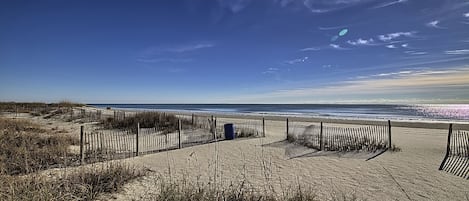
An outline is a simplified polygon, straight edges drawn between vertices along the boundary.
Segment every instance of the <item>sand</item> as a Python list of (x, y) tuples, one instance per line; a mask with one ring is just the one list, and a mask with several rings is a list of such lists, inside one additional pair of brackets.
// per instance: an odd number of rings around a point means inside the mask
[[(469, 195), (469, 181), (438, 169), (445, 154), (447, 133), (447, 129), (432, 129), (397, 127), (392, 128), (394, 143), (403, 150), (393, 153), (387, 152), (369, 161), (358, 157), (339, 157), (335, 155), (310, 157), (302, 157), (292, 158), (286, 153), (288, 145), (282, 142), (285, 138), (285, 122), (268, 120), (266, 124), (266, 137), (254, 139), (240, 139), (203, 145), (162, 153), (143, 156), (125, 160), (131, 163), (151, 169), (156, 174), (167, 174), (170, 167), (172, 176), (177, 177), (184, 174), (189, 179), (214, 177), (215, 171), (214, 165), (218, 154), (218, 163), (217, 174), (223, 182), (245, 180), (260, 189), (272, 185), (279, 192), (282, 186), (293, 185), (297, 183), (307, 186), (311, 186), (322, 197), (330, 197), (330, 193), (338, 193), (353, 194), (360, 198), (370, 200), (466, 200)], [(127, 186), (126, 191), (115, 196), (120, 200), (136, 198), (148, 189), (145, 188), (152, 185), (152, 179), (139, 181)]]
[[(147, 192), (154, 190), (154, 180), (156, 176), (163, 175), (178, 178), (184, 177), (189, 180), (205, 180), (216, 178), (219, 185), (224, 185), (234, 182), (244, 180), (259, 190), (271, 187), (278, 193), (287, 186), (299, 184), (313, 188), (320, 198), (328, 198), (332, 193), (354, 195), (361, 199), (374, 200), (467, 200), (469, 196), (469, 180), (437, 170), (446, 152), (447, 125), (443, 124), (411, 123), (402, 123), (392, 127), (393, 143), (402, 149), (400, 152), (387, 152), (369, 161), (359, 157), (340, 157), (336, 155), (301, 157), (292, 157), (290, 144), (284, 142), (285, 138), (285, 122), (283, 117), (266, 119), (266, 138), (255, 138), (239, 139), (196, 146), (170, 151), (136, 157), (122, 160), (136, 166), (140, 166), (150, 170), (149, 175), (126, 185), (123, 191), (109, 197), (118, 200), (136, 200)], [(77, 133), (79, 125), (71, 123), (59, 123), (53, 120), (43, 120), (31, 117), (23, 117), (32, 119), (38, 123), (61, 127), (73, 133)], [(357, 123), (338, 119), (335, 123)], [(298, 148), (292, 150), (308, 152), (307, 148)], [(235, 116), (240, 119), (253, 117)]]

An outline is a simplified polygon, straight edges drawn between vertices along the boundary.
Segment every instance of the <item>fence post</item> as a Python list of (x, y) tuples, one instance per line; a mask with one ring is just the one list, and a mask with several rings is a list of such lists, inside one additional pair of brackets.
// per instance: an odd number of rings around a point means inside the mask
[(213, 139), (217, 138), (215, 136), (214, 120), (213, 114), (212, 116), (211, 114), (211, 119), (210, 122), (211, 126), (210, 124), (211, 131), (213, 135)]
[(321, 151), (324, 149), (323, 144), (324, 144), (323, 141), (323, 122), (320, 122), (320, 134), (319, 138), (320, 150)]
[(83, 165), (84, 163), (84, 128), (83, 124), (80, 128), (80, 164)]
[(181, 121), (182, 120), (178, 119), (178, 148), (181, 149), (181, 130), (182, 128)]
[(286, 132), (287, 138), (288, 140), (289, 130), (289, 120), (290, 119), (286, 118)]
[(191, 117), (191, 125), (194, 125), (194, 114), (192, 112)]
[(442, 170), (447, 159), (448, 158), (451, 151), (450, 146), (451, 137), (452, 133), (452, 128), (453, 124), (451, 124), (453, 123), (449, 124), (449, 129), (447, 141), (447, 147), (445, 156), (441, 164), (440, 165), (439, 170)]
[(214, 135), (216, 142), (218, 140), (217, 137), (217, 120), (215, 117), (214, 122)]
[(136, 156), (140, 155), (139, 154), (139, 139), (140, 125), (141, 124), (137, 123), (137, 127), (136, 140)]
[(392, 148), (391, 133), (391, 122), (392, 121), (388, 120), (388, 148), (390, 149)]
[(265, 118), (262, 118), (262, 127), (263, 133), (263, 137), (265, 137)]

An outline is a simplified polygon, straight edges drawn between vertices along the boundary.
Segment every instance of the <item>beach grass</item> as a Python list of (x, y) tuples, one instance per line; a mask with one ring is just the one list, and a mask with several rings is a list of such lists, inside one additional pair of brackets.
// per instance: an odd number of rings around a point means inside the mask
[(145, 175), (145, 172), (140, 169), (121, 163), (112, 162), (92, 167), (81, 167), (66, 173), (62, 170), (60, 171), (62, 174), (54, 178), (46, 175), (36, 174), (31, 174), (23, 176), (18, 176), (0, 175), (0, 200), (10, 201), (31, 200), (37, 201), (64, 200), (85, 200), (83, 201), (95, 200), (101, 195), (105, 193), (113, 193), (121, 190), (124, 184), (134, 179)]
[(73, 154), (69, 153), (68, 149), (70, 145), (78, 144), (77, 139), (73, 138), (69, 136), (56, 133), (52, 133), (42, 128), (38, 125), (24, 120), (17, 120), (0, 118), (0, 173), (9, 175), (26, 174), (51, 167), (63, 166), (77, 160), (78, 157)]
[(189, 125), (191, 122), (187, 120), (178, 118), (172, 114), (167, 114), (159, 112), (144, 112), (140, 113), (137, 113), (134, 115), (123, 118), (115, 119), (117, 118), (108, 118), (101, 120), (100, 125), (106, 129), (124, 129), (137, 130), (137, 124), (139, 124), (141, 128), (151, 128), (156, 127), (160, 130), (167, 133), (173, 132), (177, 130), (179, 125), (177, 121), (181, 121), (185, 125)]

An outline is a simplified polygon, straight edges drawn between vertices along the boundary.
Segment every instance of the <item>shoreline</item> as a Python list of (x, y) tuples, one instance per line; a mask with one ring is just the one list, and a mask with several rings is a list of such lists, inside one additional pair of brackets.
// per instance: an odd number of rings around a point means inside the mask
[[(289, 115), (276, 115), (266, 114), (244, 113), (226, 113), (216, 112), (194, 111), (161, 110), (157, 109), (120, 108), (111, 108), (111, 111), (119, 111), (136, 112), (149, 111), (162, 112), (177, 115), (192, 115), (192, 114), (204, 116), (214, 116), (222, 118), (231, 118), (254, 119), (264, 118), (265, 120), (276, 121), (284, 121), (288, 118), (290, 122), (319, 122), (335, 124), (344, 124), (373, 125), (380, 125), (387, 124), (387, 119), (350, 119), (338, 117), (333, 117), (329, 118), (323, 117), (309, 117)], [(434, 122), (422, 120), (396, 120), (390, 119), (392, 127), (416, 128), (439, 129), (449, 129), (449, 124), (453, 124), (453, 129), (460, 129), (469, 130), (469, 122), (453, 121), (439, 121), (435, 120)], [(106, 111), (110, 111), (105, 108), (89, 105), (85, 106), (88, 107)]]

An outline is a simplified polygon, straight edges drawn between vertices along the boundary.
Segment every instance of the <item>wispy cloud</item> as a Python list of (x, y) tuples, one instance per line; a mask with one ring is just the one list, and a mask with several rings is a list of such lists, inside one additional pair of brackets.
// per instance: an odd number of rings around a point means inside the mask
[(330, 44), (329, 47), (330, 47), (337, 50), (348, 50), (348, 48), (341, 47), (340, 45), (336, 44)]
[(292, 65), (293, 64), (302, 63), (308, 60), (308, 57), (305, 57), (301, 58), (290, 60), (285, 61), (285, 63)]
[(401, 47), (406, 48), (410, 47), (409, 46), (409, 44), (407, 43), (403, 44), (402, 43)]
[(193, 60), (194, 59), (182, 58), (138, 58), (137, 60), (138, 62), (149, 63), (161, 63), (165, 62), (172, 63), (183, 63), (192, 62)]
[(350, 7), (359, 4), (372, 1), (373, 0), (303, 0), (303, 5), (313, 13), (325, 13), (342, 9)]
[(218, 0), (220, 7), (229, 9), (232, 13), (237, 13), (241, 11), (247, 7), (251, 2), (251, 0)]
[(215, 47), (215, 43), (209, 42), (199, 42), (197, 43), (192, 43), (167, 47), (151, 47), (146, 49), (143, 54), (146, 55), (156, 55), (172, 53), (183, 53), (188, 52), (209, 48)]
[(190, 58), (186, 58), (187, 54), (186, 53), (196, 51), (203, 49), (215, 47), (215, 43), (209, 42), (199, 42), (197, 43), (192, 43), (172, 46), (168, 46), (152, 47), (148, 48), (141, 52), (137, 59), (138, 62), (147, 63), (160, 63), (164, 62), (169, 63), (181, 63), (190, 62), (194, 60)]
[(215, 44), (211, 43), (197, 43), (197, 44), (181, 46), (167, 49), (167, 51), (172, 52), (182, 53), (185, 52), (193, 51), (206, 48), (210, 48), (215, 46)]
[(376, 6), (372, 7), (372, 9), (384, 8), (385, 7), (391, 6), (393, 5), (407, 2), (409, 0), (395, 0), (397, 1), (393, 1), (385, 3), (380, 4)]
[(461, 49), (457, 50), (451, 50), (445, 51), (445, 54), (452, 55), (464, 55), (469, 54), (469, 49)]
[(426, 26), (431, 28), (444, 29), (444, 27), (442, 27), (439, 25), (440, 21), (439, 20), (436, 20), (426, 23)]
[(279, 69), (277, 68), (271, 68), (273, 67), (269, 68), (265, 71), (262, 72), (262, 74), (271, 74), (278, 73)]
[(382, 73), (377, 74), (362, 76), (357, 76), (358, 79), (367, 79), (375, 77), (387, 77), (398, 76), (411, 74), (415, 72), (416, 71), (409, 70), (405, 70), (403, 71), (394, 72)]
[(325, 27), (318, 27), (318, 29), (324, 31), (331, 30), (335, 30), (347, 27), (348, 26), (342, 25), (341, 26), (337, 26)]
[(403, 36), (408, 37), (414, 37), (417, 32), (415, 31), (412, 31), (408, 32), (399, 32), (391, 33), (380, 35), (378, 37), (380, 40), (385, 42), (390, 41), (392, 40)]
[(391, 44), (392, 45), (386, 45), (386, 48), (392, 49), (396, 49), (397, 47), (395, 45)]
[(429, 54), (427, 52), (419, 51), (405, 51), (404, 53), (411, 55), (424, 55)]
[(322, 48), (316, 47), (310, 47), (306, 48), (300, 49), (300, 51), (318, 51)]
[(359, 38), (359, 39), (353, 41), (349, 40), (347, 42), (348, 44), (356, 46), (363, 45), (372, 45), (374, 44), (374, 40), (371, 38), (367, 40), (368, 39), (363, 39)]
[(257, 95), (250, 99), (275, 101), (276, 100), (288, 100), (317, 101), (319, 96), (323, 100), (329, 99), (336, 100), (352, 99), (359, 97), (363, 99), (374, 97), (379, 97), (383, 99), (392, 99), (396, 98), (406, 101), (423, 98), (428, 100), (435, 97), (435, 94), (442, 98), (453, 99), (469, 99), (467, 91), (467, 87), (469, 87), (469, 66), (462, 66), (462, 67), (433, 70), (403, 70), (395, 72), (389, 72), (364, 76), (363, 78), (346, 81), (320, 87), (307, 87), (291, 89), (278, 90), (270, 93)]
[(467, 18), (469, 18), (469, 11), (468, 13), (464, 13), (463, 16)]

